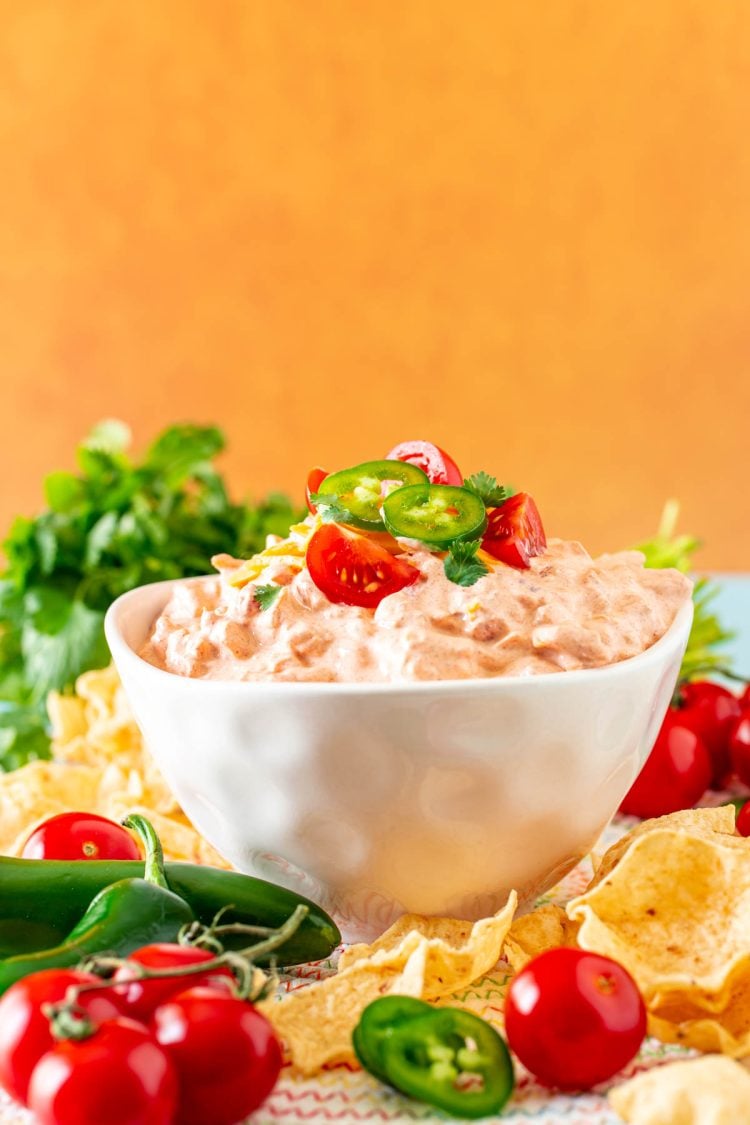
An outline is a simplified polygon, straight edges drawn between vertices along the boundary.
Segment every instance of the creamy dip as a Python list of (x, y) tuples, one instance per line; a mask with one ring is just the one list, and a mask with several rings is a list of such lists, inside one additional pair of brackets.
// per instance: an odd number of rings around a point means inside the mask
[[(373, 610), (331, 603), (313, 582), (301, 559), (291, 565), (288, 557), (270, 558), (258, 579), (238, 587), (231, 580), (243, 564), (224, 555), (216, 559), (221, 575), (180, 584), (155, 624), (141, 655), (153, 665), (180, 675), (221, 680), (387, 682), (482, 678), (593, 668), (618, 662), (644, 651), (664, 634), (691, 593), (692, 583), (678, 571), (647, 569), (641, 554), (630, 550), (593, 559), (579, 543), (551, 539), (544, 554), (532, 559), (529, 570), (499, 564), (470, 587), (461, 587), (446, 579), (441, 558), (423, 549), (408, 549), (404, 556), (422, 572), (418, 582), (386, 598)], [(257, 586), (272, 583), (283, 587), (272, 607), (261, 610), (254, 597)]]

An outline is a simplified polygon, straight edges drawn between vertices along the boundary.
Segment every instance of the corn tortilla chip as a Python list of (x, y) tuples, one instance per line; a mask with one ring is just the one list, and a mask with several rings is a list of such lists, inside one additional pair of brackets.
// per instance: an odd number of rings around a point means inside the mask
[(582, 948), (609, 955), (626, 967), (633, 975), (647, 1003), (656, 995), (699, 991), (711, 995), (719, 1008), (735, 980), (750, 974), (750, 839), (694, 836), (672, 829), (655, 829), (636, 838), (606, 878), (567, 905), (568, 917), (581, 923), (577, 941)]
[(531, 959), (548, 950), (565, 946), (576, 947), (577, 941), (578, 923), (571, 921), (562, 907), (551, 904), (547, 904), (514, 920), (507, 936), (503, 953), (504, 957), (516, 972), (520, 971)]
[(739, 1125), (750, 1120), (750, 1076), (743, 1066), (727, 1058), (713, 1057), (674, 1062), (654, 1069), (610, 1090), (608, 1097), (611, 1106), (629, 1125)]

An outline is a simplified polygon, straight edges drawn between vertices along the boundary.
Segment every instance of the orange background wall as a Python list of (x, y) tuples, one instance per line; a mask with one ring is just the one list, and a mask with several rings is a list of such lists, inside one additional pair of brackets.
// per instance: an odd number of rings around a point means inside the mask
[(303, 474), (313, 462), (337, 467), (382, 454), (398, 439), (425, 436), (446, 446), (467, 470), (484, 467), (535, 494), (549, 532), (582, 538), (594, 551), (626, 544), (654, 529), (665, 497), (682, 498), (684, 527), (704, 536), (703, 566), (750, 569), (750, 527), (746, 478), (750, 394), (750, 5), (744, 0), (550, 0), (135, 0), (0, 0), (0, 523), (40, 504), (43, 472), (71, 464), (73, 443), (102, 415), (125, 418), (142, 444), (170, 419), (218, 420), (230, 436), (226, 467), (239, 493), (279, 486), (301, 494)]

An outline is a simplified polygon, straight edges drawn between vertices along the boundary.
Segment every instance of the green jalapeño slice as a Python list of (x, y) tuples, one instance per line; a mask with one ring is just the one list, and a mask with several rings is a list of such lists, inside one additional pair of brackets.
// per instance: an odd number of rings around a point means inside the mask
[(383, 505), (383, 515), (386, 527), (394, 536), (418, 540), (437, 548), (447, 548), (452, 543), (458, 540), (481, 538), (487, 523), (485, 504), (476, 494), (465, 488), (445, 485), (417, 484), (401, 488), (387, 496)]
[(315, 506), (321, 509), (326, 508), (326, 498), (330, 497), (330, 506), (336, 520), (367, 531), (384, 531), (384, 526), (381, 511), (384, 495), (389, 491), (389, 485), (398, 489), (404, 486), (429, 485), (429, 479), (423, 471), (413, 464), (392, 460), (378, 460), (364, 463), (329, 475), (321, 483), (314, 499)]

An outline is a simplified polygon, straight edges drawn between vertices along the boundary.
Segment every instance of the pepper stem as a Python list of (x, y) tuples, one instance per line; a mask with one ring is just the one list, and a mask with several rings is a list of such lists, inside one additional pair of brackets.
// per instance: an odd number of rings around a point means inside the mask
[(77, 1004), (65, 1001), (57, 1004), (42, 1004), (42, 1013), (49, 1019), (51, 1034), (55, 1040), (84, 1040), (94, 1034), (95, 1025), (89, 1017)]
[(148, 882), (165, 889), (170, 890), (165, 874), (163, 850), (160, 840), (151, 822), (141, 814), (134, 813), (127, 816), (122, 822), (123, 826), (134, 831), (145, 848), (145, 856), (144, 879)]

